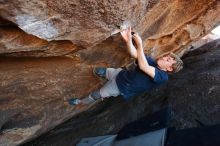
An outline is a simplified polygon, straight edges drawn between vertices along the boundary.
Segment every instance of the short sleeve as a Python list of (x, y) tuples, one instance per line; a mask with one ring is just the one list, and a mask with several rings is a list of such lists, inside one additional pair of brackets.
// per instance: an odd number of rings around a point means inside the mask
[[(156, 61), (155, 63), (154, 59), (149, 56), (145, 55), (145, 57), (149, 65), (154, 66), (156, 66)], [(138, 60), (136, 59), (135, 63), (138, 64)]]
[(146, 60), (147, 60), (149, 65), (154, 66), (156, 66), (156, 63), (154, 59), (146, 55), (145, 56)]
[(154, 82), (160, 83), (164, 83), (164, 82), (168, 81), (168, 74), (166, 72), (162, 71), (157, 68), (155, 68), (155, 71)]

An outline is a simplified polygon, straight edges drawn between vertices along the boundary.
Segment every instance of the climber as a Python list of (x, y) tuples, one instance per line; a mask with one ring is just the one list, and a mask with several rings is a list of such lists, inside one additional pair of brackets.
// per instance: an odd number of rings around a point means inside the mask
[[(71, 105), (84, 104), (88, 104), (93, 103), (98, 100), (113, 96), (114, 97), (121, 95), (123, 99), (128, 100), (135, 96), (137, 96), (142, 93), (150, 90), (156, 87), (165, 83), (168, 79), (168, 73), (173, 73), (177, 72), (182, 69), (183, 63), (181, 59), (175, 54), (171, 53), (160, 58), (154, 61), (151, 57), (145, 56), (143, 49), (141, 37), (136, 33), (132, 34), (130, 27), (121, 32), (122, 37), (126, 43), (128, 51), (132, 57), (136, 58), (136, 67), (130, 70), (126, 69), (118, 68), (116, 69), (112, 68), (96, 67), (93, 71), (95, 75), (101, 78), (104, 78), (108, 80), (103, 87), (91, 93), (86, 97), (82, 99), (73, 98), (69, 100), (69, 104)], [(132, 37), (135, 43), (134, 45), (132, 41)]]

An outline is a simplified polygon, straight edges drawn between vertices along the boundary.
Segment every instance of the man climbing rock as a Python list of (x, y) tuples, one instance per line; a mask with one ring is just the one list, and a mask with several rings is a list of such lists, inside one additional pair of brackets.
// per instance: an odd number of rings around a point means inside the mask
[[(143, 49), (141, 37), (135, 33), (132, 35), (131, 31), (131, 27), (122, 31), (121, 34), (125, 42), (126, 42), (127, 48), (131, 56), (137, 59), (136, 64), (137, 64), (135, 68), (129, 70), (120, 68), (114, 69), (116, 68), (108, 68), (98, 67), (93, 70), (94, 74), (101, 78), (104, 78), (108, 80), (103, 87), (91, 93), (89, 96), (82, 99), (73, 98), (69, 100), (69, 105), (85, 104), (89, 104), (94, 102), (100, 99), (104, 99), (111, 96), (115, 97), (121, 95), (126, 101), (146, 91), (148, 91), (156, 87), (165, 83), (168, 79), (168, 73), (173, 73), (177, 72), (183, 68), (183, 63), (179, 57), (175, 54), (171, 53), (156, 60), (153, 60), (151, 57), (145, 56)], [(135, 43), (135, 47), (132, 41), (132, 37)]]

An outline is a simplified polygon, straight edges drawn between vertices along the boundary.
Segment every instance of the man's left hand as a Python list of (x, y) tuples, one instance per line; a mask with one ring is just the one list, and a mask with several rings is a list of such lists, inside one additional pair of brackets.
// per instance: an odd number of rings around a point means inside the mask
[(132, 36), (137, 46), (137, 49), (143, 49), (142, 44), (142, 40), (138, 33), (136, 33), (133, 35)]
[(123, 38), (127, 44), (132, 43), (132, 38), (131, 31), (131, 27), (130, 27), (126, 29), (121, 32), (120, 32)]

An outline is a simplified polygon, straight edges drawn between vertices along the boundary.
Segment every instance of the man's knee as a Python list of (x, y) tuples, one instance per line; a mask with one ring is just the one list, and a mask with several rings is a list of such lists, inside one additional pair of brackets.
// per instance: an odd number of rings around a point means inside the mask
[(112, 68), (107, 68), (106, 73), (106, 78), (109, 80), (113, 80), (115, 77), (116, 79), (116, 77), (122, 69), (123, 68), (116, 68), (118, 69)]

